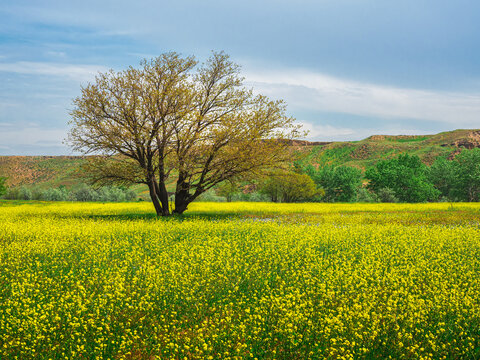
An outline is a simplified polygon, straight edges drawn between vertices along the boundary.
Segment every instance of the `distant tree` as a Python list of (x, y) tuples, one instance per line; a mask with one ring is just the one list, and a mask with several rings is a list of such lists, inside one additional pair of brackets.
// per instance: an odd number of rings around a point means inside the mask
[(32, 190), (24, 186), (23, 186), (19, 188), (18, 195), (18, 199), (21, 200), (31, 200), (33, 199), (33, 195)]
[(42, 195), (42, 200), (51, 201), (65, 201), (69, 200), (69, 194), (65, 187), (61, 188), (51, 188), (44, 191)]
[(323, 189), (325, 193), (323, 200), (329, 202), (351, 202), (356, 200), (358, 192), (362, 185), (362, 173), (360, 169), (347, 166), (336, 166), (327, 165), (316, 169), (310, 165), (304, 170), (314, 181), (318, 187)]
[(312, 199), (317, 193), (316, 185), (308, 175), (291, 172), (275, 171), (277, 172), (272, 172), (264, 182), (261, 188), (261, 192), (268, 195), (273, 202), (283, 201), (284, 202), (294, 202)]
[(232, 180), (227, 180), (221, 183), (216, 189), (216, 194), (219, 196), (225, 197), (227, 201), (227, 202), (231, 202), (234, 196), (240, 191), (238, 183), (235, 180), (231, 179)]
[(75, 190), (73, 192), (73, 198), (77, 201), (87, 202), (90, 201), (95, 201), (97, 197), (97, 195), (95, 191), (89, 186), (85, 184), (83, 184)]
[(477, 148), (469, 150), (464, 150), (459, 154), (455, 158), (452, 162), (453, 168), (453, 172), (455, 175), (455, 179), (452, 191), (453, 196), (460, 200), (469, 202), (476, 201), (480, 201), (480, 148)]
[(428, 178), (431, 183), (440, 191), (441, 196), (445, 199), (454, 200), (456, 195), (454, 191), (457, 183), (457, 171), (455, 162), (448, 160), (444, 157), (438, 157), (428, 170)]
[(135, 191), (131, 189), (126, 189), (125, 191), (125, 195), (126, 201), (135, 201), (137, 199), (137, 195)]
[(370, 168), (366, 171), (366, 178), (370, 181), (368, 187), (378, 194), (381, 189), (391, 189), (395, 197), (402, 202), (421, 202), (434, 200), (438, 199), (440, 193), (427, 178), (427, 168), (416, 155), (401, 154), (397, 157), (387, 160), (379, 161), (374, 167)]
[(226, 180), (247, 174), (257, 173), (277, 165), (290, 157), (287, 140), (301, 136), (293, 118), (287, 116), (285, 104), (281, 101), (272, 101), (245, 88), (237, 66), (223, 53), (215, 53), (199, 68), (194, 57), (182, 57), (176, 53), (167, 53), (148, 61), (143, 61), (140, 68), (130, 68), (121, 72), (112, 71), (99, 75), (94, 83), (82, 88), (82, 94), (74, 100), (69, 141), (75, 150), (85, 153), (103, 154), (92, 158), (84, 169), (89, 175), (91, 181), (103, 185), (141, 183), (147, 185), (157, 215), (170, 215), (170, 208), (166, 184), (173, 175), (176, 181), (174, 212), (180, 214), (201, 194)]
[(0, 196), (3, 196), (7, 191), (6, 180), (8, 179), (5, 177), (0, 177)]

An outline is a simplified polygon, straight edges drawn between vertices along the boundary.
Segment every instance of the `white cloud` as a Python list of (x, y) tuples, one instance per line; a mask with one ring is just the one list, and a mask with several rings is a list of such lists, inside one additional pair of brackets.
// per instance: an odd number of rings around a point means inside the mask
[(38, 62), (18, 61), (20, 62), (8, 63), (0, 63), (0, 71), (24, 74), (43, 75), (54, 76), (68, 78), (79, 81), (88, 81), (93, 79), (98, 72), (104, 72), (107, 70), (105, 67), (97, 65), (84, 65), (70, 64), (56, 63)]
[(47, 145), (45, 144), (62, 146), (62, 142), (67, 136), (67, 129), (45, 129), (38, 127), (18, 128), (19, 127), (3, 129), (0, 133), (0, 143), (4, 146), (12, 147), (13, 146), (18, 147), (23, 145), (28, 146), (34, 145), (40, 147)]
[(304, 121), (297, 121), (298, 124), (302, 125), (302, 129), (308, 131), (307, 139), (337, 139), (340, 137), (347, 137), (355, 134), (355, 130), (348, 128), (339, 127), (335, 127), (330, 125), (319, 125)]
[(328, 112), (336, 112), (395, 120), (408, 118), (450, 124), (456, 127), (480, 127), (480, 93), (444, 92), (392, 87), (341, 79), (319, 73), (295, 69), (274, 70), (266, 69), (246, 70), (246, 80), (258, 91), (273, 97), (285, 99), (288, 104), (296, 108)]

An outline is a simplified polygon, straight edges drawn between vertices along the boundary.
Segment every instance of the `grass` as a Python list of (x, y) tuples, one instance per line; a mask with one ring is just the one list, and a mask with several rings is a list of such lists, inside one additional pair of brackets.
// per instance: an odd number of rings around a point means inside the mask
[(219, 359), (268, 359), (371, 358), (476, 359), (480, 357), (480, 204), (282, 204), (252, 203), (193, 203), (185, 216), (157, 219), (149, 202), (126, 204), (19, 202), (2, 201), (0, 207), (0, 359)]

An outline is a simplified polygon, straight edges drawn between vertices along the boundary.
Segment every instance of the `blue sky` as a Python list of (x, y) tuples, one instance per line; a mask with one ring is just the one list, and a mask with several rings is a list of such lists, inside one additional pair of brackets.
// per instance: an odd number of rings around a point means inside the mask
[(241, 66), (248, 85), (258, 92), (287, 101), (289, 114), (310, 131), (309, 138), (317, 140), (358, 140), (373, 134), (425, 134), (462, 128), (480, 128), (480, 2), (463, 0), (451, 1), (328, 0), (264, 1), (185, 1), (103, 1), (99, 0), (67, 1), (44, 0), (38, 1), (6, 0), (0, 6), (0, 155), (56, 155), (73, 153), (62, 142), (67, 132), (72, 99), (80, 93), (80, 86), (92, 81), (97, 72), (111, 69), (120, 70), (130, 65), (137, 66), (142, 58), (149, 58), (171, 50), (203, 60), (214, 50), (224, 50)]

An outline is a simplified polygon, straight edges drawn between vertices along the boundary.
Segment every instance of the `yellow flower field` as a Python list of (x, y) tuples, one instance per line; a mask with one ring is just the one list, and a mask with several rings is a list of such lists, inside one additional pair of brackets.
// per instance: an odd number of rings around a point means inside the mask
[(150, 203), (105, 204), (91, 203), (14, 203), (0, 201), (0, 359), (401, 359), (480, 359), (480, 204), (321, 204), (193, 203), (184, 217), (156, 218)]

